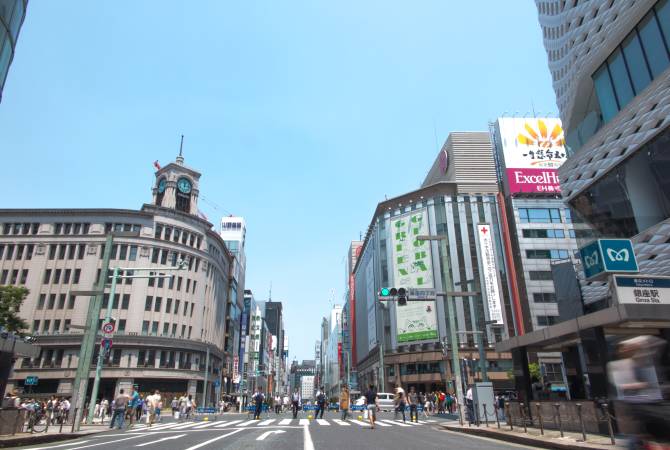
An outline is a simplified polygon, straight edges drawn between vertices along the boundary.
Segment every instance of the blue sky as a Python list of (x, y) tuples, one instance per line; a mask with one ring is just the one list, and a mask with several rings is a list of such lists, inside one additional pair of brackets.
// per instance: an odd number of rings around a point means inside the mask
[(311, 359), (321, 317), (328, 313), (332, 288), (336, 302), (341, 303), (345, 285), (345, 258), (349, 242), (367, 227), (378, 201), (417, 188), (450, 131), (487, 130), (487, 123), (504, 113), (556, 112), (555, 102), (533, 1), (296, 1), (200, 2), (154, 1), (93, 2), (72, 0), (67, 2), (31, 1), (0, 106), (0, 148), (3, 161), (3, 207), (98, 207), (137, 208), (151, 199), (154, 159), (166, 163), (175, 158), (183, 132), (186, 163), (202, 173), (200, 206), (213, 222), (230, 213), (244, 216), (248, 222), (247, 285), (259, 300), (266, 299), (271, 282), (273, 299), (284, 301), (291, 359)]

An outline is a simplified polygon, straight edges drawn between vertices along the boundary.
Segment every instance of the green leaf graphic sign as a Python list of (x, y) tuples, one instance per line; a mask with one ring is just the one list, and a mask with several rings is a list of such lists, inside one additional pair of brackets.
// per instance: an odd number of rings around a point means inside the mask
[[(427, 210), (425, 208), (411, 213), (396, 217), (391, 220), (391, 237), (393, 285), (397, 287), (414, 288), (434, 288), (434, 283), (430, 242), (417, 240), (417, 236), (429, 234)], [(397, 341), (401, 343), (437, 339), (438, 335), (435, 308), (435, 301), (431, 302), (410, 302), (404, 306), (396, 306), (397, 330)]]

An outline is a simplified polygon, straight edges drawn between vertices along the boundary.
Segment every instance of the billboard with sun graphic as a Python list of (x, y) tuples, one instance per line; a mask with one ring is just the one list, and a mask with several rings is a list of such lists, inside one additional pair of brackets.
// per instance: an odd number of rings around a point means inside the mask
[(555, 194), (561, 192), (557, 171), (566, 159), (565, 139), (560, 119), (550, 118), (499, 118), (498, 123), (498, 129), (500, 134), (505, 170), (511, 194), (524, 193), (544, 193)]

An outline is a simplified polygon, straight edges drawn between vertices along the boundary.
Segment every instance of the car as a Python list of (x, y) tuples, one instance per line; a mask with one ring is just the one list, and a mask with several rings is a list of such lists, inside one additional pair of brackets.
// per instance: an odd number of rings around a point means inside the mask
[(377, 393), (379, 408), (382, 411), (393, 411), (395, 408), (394, 393)]

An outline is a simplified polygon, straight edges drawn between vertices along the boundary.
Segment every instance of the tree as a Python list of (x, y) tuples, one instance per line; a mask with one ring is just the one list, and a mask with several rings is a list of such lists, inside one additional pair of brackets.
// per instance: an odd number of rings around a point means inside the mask
[(528, 366), (529, 371), (531, 379), (540, 380), (541, 378), (541, 372), (540, 367), (538, 363), (529, 363)]
[(28, 328), (27, 324), (19, 315), (21, 305), (27, 296), (29, 292), (25, 287), (7, 286), (0, 286), (0, 327), (5, 331), (13, 333), (21, 334), (23, 330)]

